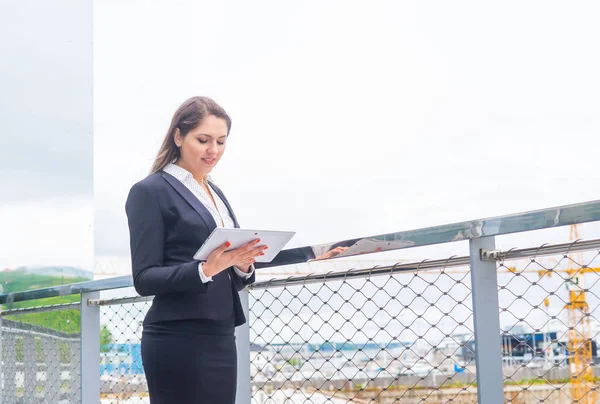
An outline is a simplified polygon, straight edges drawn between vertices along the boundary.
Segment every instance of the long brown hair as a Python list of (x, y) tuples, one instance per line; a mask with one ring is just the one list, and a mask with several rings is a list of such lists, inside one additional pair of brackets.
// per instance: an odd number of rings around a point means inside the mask
[(225, 120), (227, 125), (229, 135), (231, 127), (231, 119), (225, 110), (209, 97), (195, 96), (185, 101), (175, 112), (166, 135), (151, 169), (151, 174), (162, 170), (165, 166), (179, 158), (180, 154), (180, 149), (175, 145), (174, 136), (178, 128), (182, 137), (187, 135), (188, 133), (199, 125), (204, 117), (211, 115)]

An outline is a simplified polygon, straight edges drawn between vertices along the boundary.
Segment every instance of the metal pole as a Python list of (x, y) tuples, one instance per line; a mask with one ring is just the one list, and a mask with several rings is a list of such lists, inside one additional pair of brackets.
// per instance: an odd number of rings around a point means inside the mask
[(482, 249), (495, 250), (495, 242), (494, 237), (483, 237), (470, 240), (470, 257), (475, 340), (476, 371), (477, 381), (478, 403), (483, 404), (504, 404), (501, 346), (502, 348), (499, 319), (498, 287), (496, 262), (481, 260), (480, 253)]
[(88, 299), (98, 299), (101, 292), (95, 291), (81, 294), (81, 306), (80, 310), (81, 320), (81, 374), (80, 378), (81, 382), (81, 403), (85, 404), (92, 403), (99, 403), (100, 397), (100, 307), (88, 305)]
[(246, 323), (236, 328), (237, 364), (237, 387), (236, 404), (251, 404), (251, 399), (250, 348), (250, 329), (249, 324), (250, 320), (249, 313), (249, 292), (247, 288), (239, 293), (243, 308), (247, 321)]

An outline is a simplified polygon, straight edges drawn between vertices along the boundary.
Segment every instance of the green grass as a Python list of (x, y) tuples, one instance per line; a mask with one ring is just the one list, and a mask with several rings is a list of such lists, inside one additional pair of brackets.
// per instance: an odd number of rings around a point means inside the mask
[[(0, 284), (3, 285), (4, 293), (11, 293), (44, 288), (88, 281), (89, 279), (81, 277), (51, 276), (32, 273), (28, 273), (21, 271), (14, 271), (10, 272), (0, 272)], [(5, 317), (6, 319), (41, 326), (47, 328), (69, 333), (75, 333), (80, 332), (80, 321), (79, 310), (60, 310), (60, 311), (36, 313), (31, 313), (11, 315)], [(3, 310), (45, 306), (72, 303), (80, 300), (79, 293), (73, 295), (59, 296), (21, 302), (11, 303), (3, 305)]]
[[(0, 272), (0, 282), (3, 286), (4, 293), (11, 293), (83, 282), (91, 279), (80, 277), (50, 276), (20, 271)], [(3, 318), (10, 320), (35, 325), (65, 333), (79, 333), (81, 329), (80, 311), (75, 309), (8, 315)], [(80, 302), (80, 294), (73, 294), (13, 303), (3, 305), (3, 310), (57, 305)], [(68, 344), (60, 341), (59, 348), (60, 362), (69, 363), (72, 353)], [(113, 337), (107, 327), (103, 324), (100, 335), (102, 347), (106, 347), (114, 341)], [(16, 342), (16, 361), (24, 361), (23, 339), (19, 338)], [(35, 342), (36, 361), (43, 361), (43, 348), (38, 338)]]
[(52, 276), (33, 273), (29, 273), (22, 271), (10, 271), (8, 272), (0, 272), (0, 285), (1, 283), (5, 294), (24, 291), (68, 284), (91, 280), (83, 277)]

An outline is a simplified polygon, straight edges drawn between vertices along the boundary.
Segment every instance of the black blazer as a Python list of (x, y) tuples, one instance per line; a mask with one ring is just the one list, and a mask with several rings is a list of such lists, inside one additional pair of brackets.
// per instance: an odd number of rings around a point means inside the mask
[[(173, 320), (200, 319), (213, 323), (227, 325), (240, 325), (246, 322), (238, 292), (255, 281), (255, 273), (247, 280), (237, 275), (232, 267), (213, 277), (213, 282), (201, 283), (197, 260), (193, 260), (193, 255), (217, 226), (210, 213), (185, 185), (168, 173), (157, 172), (137, 183), (131, 188), (126, 204), (126, 212), (128, 218), (134, 287), (141, 296), (155, 296), (151, 307), (144, 320), (144, 324)], [(239, 225), (231, 207), (221, 190), (210, 182), (211, 187), (221, 198), (228, 208), (237, 228)]]

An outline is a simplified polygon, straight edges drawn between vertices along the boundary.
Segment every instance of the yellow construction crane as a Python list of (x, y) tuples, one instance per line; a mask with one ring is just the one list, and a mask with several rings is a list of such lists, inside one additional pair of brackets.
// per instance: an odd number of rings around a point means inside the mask
[[(593, 272), (584, 264), (583, 255), (580, 253), (573, 256), (569, 255), (567, 273), (569, 277), (566, 284), (569, 295), (569, 300), (565, 306), (568, 314), (568, 342), (571, 388), (571, 399), (575, 402), (581, 404), (596, 404), (597, 393), (594, 387), (594, 377), (591, 334), (589, 312), (589, 307), (586, 300), (584, 280), (584, 272)], [(579, 239), (578, 225), (572, 225), (570, 229), (570, 239), (574, 241)]]
[[(597, 398), (593, 365), (592, 343), (589, 308), (586, 298), (584, 277), (585, 273), (600, 273), (600, 268), (590, 268), (584, 263), (583, 253), (567, 254), (566, 258), (568, 263), (567, 269), (537, 270), (539, 277), (547, 276), (551, 277), (552, 273), (567, 273), (565, 281), (568, 293), (568, 302), (564, 305), (568, 315), (567, 325), (568, 329), (568, 351), (571, 388), (571, 398), (573, 403), (584, 404), (596, 404)], [(571, 225), (570, 230), (570, 241), (580, 240), (578, 225)], [(550, 303), (548, 297), (543, 302), (547, 309)], [(531, 272), (529, 271), (519, 271), (512, 267), (509, 272)]]

